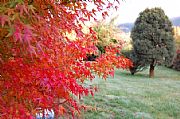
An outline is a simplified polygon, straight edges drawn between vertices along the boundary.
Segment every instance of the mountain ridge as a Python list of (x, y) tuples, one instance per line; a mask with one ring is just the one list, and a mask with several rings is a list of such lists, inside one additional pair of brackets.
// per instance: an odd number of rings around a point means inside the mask
[[(119, 24), (118, 27), (119, 28), (123, 31), (127, 33), (130, 32), (134, 25), (134, 23), (121, 23), (123, 24)], [(180, 16), (178, 17), (174, 17), (169, 20), (172, 22), (173, 26), (180, 26)]]

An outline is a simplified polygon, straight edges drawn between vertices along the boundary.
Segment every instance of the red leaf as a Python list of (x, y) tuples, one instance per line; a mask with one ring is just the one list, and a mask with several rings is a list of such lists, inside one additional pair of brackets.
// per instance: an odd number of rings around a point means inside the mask
[(6, 15), (1, 15), (0, 18), (0, 22), (2, 27), (4, 27), (4, 26), (7, 21), (10, 26), (10, 21), (8, 16)]

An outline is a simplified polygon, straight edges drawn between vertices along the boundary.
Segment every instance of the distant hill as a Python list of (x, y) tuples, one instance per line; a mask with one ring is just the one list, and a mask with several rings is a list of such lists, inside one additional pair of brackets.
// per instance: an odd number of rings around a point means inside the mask
[(173, 26), (180, 26), (180, 17), (174, 17), (176, 18), (172, 18), (171, 20), (173, 24)]
[[(134, 25), (134, 23), (122, 23), (124, 24), (119, 24), (118, 27), (119, 28), (125, 32), (127, 33), (130, 32)], [(170, 19), (173, 24), (173, 26), (180, 26), (180, 17), (175, 17)]]
[(126, 23), (118, 25), (118, 29), (119, 28), (126, 33), (130, 32), (134, 25), (134, 23)]

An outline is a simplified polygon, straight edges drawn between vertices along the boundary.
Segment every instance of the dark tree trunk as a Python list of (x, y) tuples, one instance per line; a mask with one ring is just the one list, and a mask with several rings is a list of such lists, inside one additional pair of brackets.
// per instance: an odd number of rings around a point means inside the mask
[(134, 75), (134, 71), (133, 73), (130, 74), (133, 75)]
[(153, 63), (151, 64), (150, 64), (149, 77), (152, 78), (154, 77), (154, 66), (155, 68), (154, 63)]

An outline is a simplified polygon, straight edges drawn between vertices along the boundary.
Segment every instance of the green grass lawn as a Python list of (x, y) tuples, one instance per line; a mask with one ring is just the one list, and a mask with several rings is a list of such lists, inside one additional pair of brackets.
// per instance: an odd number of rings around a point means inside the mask
[(163, 67), (155, 67), (155, 78), (152, 79), (148, 78), (148, 70), (143, 71), (138, 73), (133, 76), (127, 71), (121, 70), (116, 70), (114, 78), (108, 78), (106, 81), (101, 79), (96, 78), (93, 82), (86, 82), (89, 84), (96, 85), (99, 89), (99, 90), (94, 97), (91, 96), (83, 98), (83, 102), (88, 105), (87, 110), (83, 112), (80, 118), (85, 119), (180, 119), (180, 72), (170, 69)]

